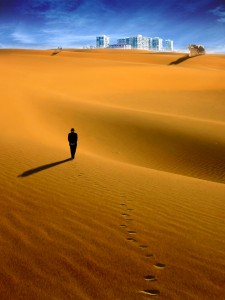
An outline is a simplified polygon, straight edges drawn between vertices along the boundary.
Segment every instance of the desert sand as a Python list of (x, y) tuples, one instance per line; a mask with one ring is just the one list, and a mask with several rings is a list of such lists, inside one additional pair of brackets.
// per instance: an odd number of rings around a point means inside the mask
[[(144, 51), (106, 50), (64, 50), (57, 54), (50, 50), (6, 50), (0, 50), (1, 95), (0, 124), (1, 128), (0, 168), (0, 299), (40, 299), (113, 300), (157, 298), (168, 300), (201, 300), (224, 299), (225, 261), (225, 55), (205, 55), (186, 59), (184, 53), (153, 53)], [(67, 136), (72, 126), (79, 135), (78, 146), (75, 160), (70, 160)]]

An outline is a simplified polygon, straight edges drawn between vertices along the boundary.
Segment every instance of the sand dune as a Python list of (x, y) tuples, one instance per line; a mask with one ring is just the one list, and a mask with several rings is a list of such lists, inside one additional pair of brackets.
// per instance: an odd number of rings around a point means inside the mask
[[(1, 165), (0, 204), (1, 210), (0, 233), (0, 299), (144, 299), (153, 296), (162, 299), (224, 299), (223, 286), (225, 274), (225, 229), (224, 225), (225, 173), (225, 105), (224, 101), (225, 55), (205, 55), (183, 60), (186, 54), (160, 54), (143, 51), (91, 50), (66, 50), (52, 56), (53, 51), (9, 50), (0, 50), (1, 72), (1, 110), (0, 114), (1, 136)], [(72, 126), (79, 134), (77, 155), (74, 161), (69, 160), (67, 134)]]

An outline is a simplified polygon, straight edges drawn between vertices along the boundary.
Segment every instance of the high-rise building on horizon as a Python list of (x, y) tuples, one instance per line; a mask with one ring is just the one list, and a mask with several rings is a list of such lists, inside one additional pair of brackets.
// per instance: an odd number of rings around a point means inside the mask
[(170, 39), (166, 40), (165, 41), (165, 45), (164, 49), (167, 51), (172, 52), (173, 50), (173, 40), (168, 40)]
[(131, 49), (149, 50), (149, 42), (150, 38), (146, 37), (144, 37), (141, 35), (136, 35), (138, 36), (124, 38), (118, 39), (117, 42), (119, 44), (124, 44), (131, 45)]
[(148, 45), (150, 51), (152, 48), (152, 38), (149, 38)]
[(149, 37), (145, 37), (141, 36), (140, 43), (141, 46), (140, 49), (147, 50), (149, 50), (149, 42), (150, 38)]
[(97, 36), (96, 39), (96, 48), (107, 48), (109, 47), (109, 43), (110, 39), (108, 36), (104, 35), (102, 36)]
[(153, 38), (151, 40), (151, 50), (156, 51), (162, 51), (163, 47), (163, 40), (161, 38), (157, 37)]
[(96, 37), (96, 48), (116, 48), (131, 49), (150, 50), (159, 52), (161, 51), (165, 51), (172, 52), (174, 49), (174, 44), (173, 40), (168, 39), (164, 41), (163, 40), (162, 38), (158, 37), (150, 38), (152, 37), (145, 37), (139, 34), (137, 36), (121, 38), (117, 39), (117, 43), (115, 44), (110, 45), (109, 42), (109, 37), (105, 35)]

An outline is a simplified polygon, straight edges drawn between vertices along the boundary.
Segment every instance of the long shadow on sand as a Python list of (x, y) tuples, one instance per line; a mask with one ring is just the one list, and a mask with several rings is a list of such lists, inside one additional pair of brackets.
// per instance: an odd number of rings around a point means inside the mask
[(69, 158), (64, 160), (56, 162), (55, 162), (48, 164), (40, 166), (39, 167), (28, 170), (17, 176), (20, 177), (26, 177), (34, 174), (47, 169), (50, 168), (51, 168), (60, 164), (66, 163), (67, 162), (73, 159)]
[(170, 63), (168, 64), (171, 65), (176, 65), (181, 63), (185, 61), (186, 60), (193, 58), (193, 56), (190, 57), (189, 55), (186, 55), (178, 59), (177, 60)]
[(61, 52), (59, 51), (55, 51), (50, 55), (52, 56), (56, 55)]

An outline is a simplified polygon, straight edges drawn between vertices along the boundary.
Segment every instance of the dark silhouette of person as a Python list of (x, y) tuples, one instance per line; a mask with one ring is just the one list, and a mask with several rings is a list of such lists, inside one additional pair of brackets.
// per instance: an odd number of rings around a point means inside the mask
[(69, 146), (70, 146), (71, 157), (73, 160), (76, 152), (77, 144), (78, 136), (76, 132), (74, 132), (74, 128), (72, 128), (70, 133), (68, 135)]

